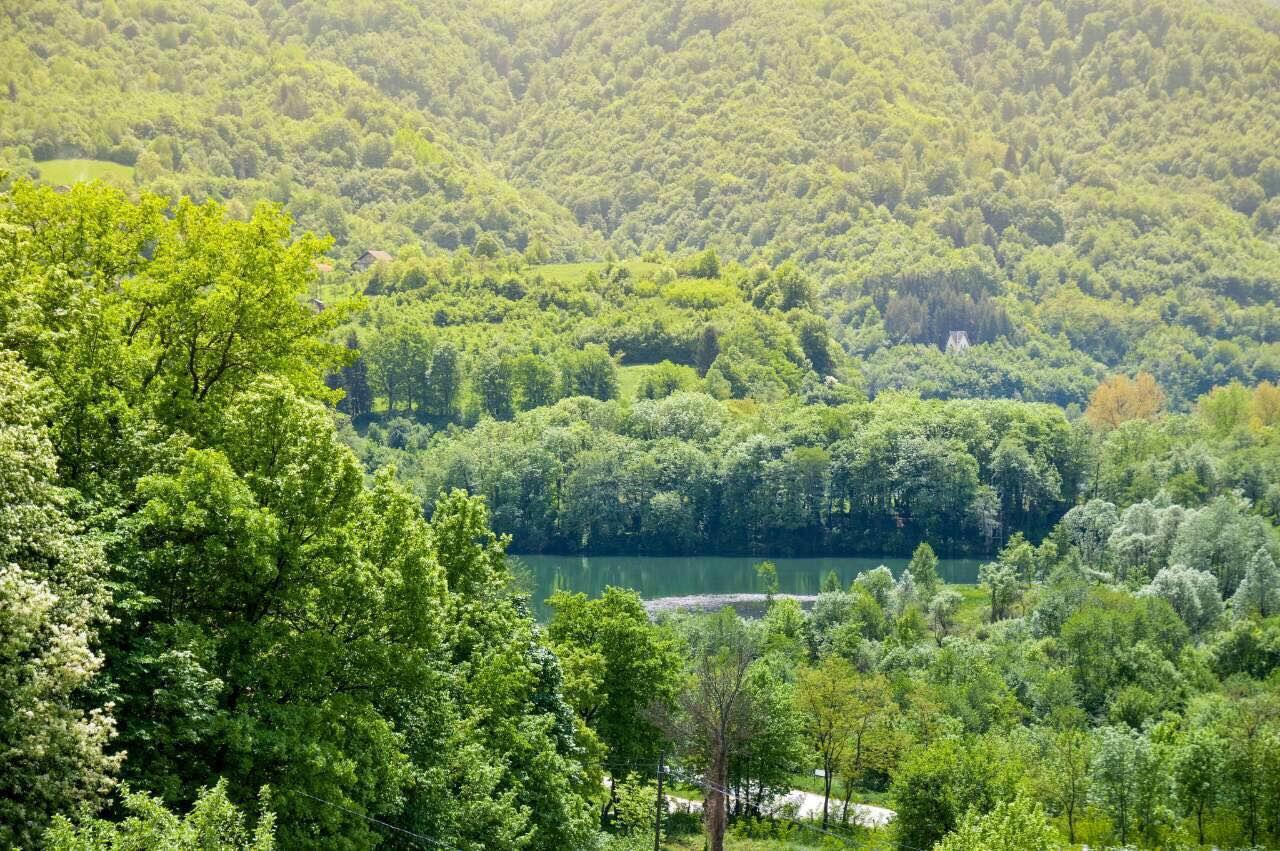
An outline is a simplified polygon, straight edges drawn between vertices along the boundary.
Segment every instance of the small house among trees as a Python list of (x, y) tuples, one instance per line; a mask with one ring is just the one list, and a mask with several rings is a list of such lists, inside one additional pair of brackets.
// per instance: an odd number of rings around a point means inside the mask
[(367, 250), (353, 262), (352, 267), (353, 271), (365, 271), (374, 265), (386, 262), (390, 262), (393, 258), (390, 254), (384, 251), (374, 249)]
[(954, 330), (950, 332), (945, 348), (945, 351), (949, 354), (958, 353), (966, 350), (971, 346), (966, 331), (962, 330)]

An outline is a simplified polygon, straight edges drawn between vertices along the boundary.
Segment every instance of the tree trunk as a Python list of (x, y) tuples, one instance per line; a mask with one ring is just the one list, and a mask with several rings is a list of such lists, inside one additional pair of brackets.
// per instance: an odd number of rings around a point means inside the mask
[(611, 771), (609, 779), (609, 794), (601, 811), (600, 824), (602, 830), (609, 826), (609, 818), (610, 812), (616, 799), (616, 779)]
[(707, 838), (707, 851), (723, 851), (726, 828), (726, 797), (725, 793), (727, 777), (727, 754), (722, 743), (718, 743), (708, 773), (707, 793), (704, 805), (704, 820)]
[(824, 760), (824, 793), (823, 808), (822, 829), (826, 830), (828, 826), (829, 818), (828, 814), (832, 783), (832, 760)]

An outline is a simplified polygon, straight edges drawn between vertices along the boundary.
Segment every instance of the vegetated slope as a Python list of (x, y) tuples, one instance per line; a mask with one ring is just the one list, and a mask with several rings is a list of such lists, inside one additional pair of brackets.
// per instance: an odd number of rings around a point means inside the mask
[[(868, 390), (910, 389), (932, 396), (998, 395), (1081, 402), (1080, 373), (1151, 371), (1178, 406), (1231, 379), (1253, 382), (1280, 377), (1280, 157), (1280, 14), (1261, 4), (1079, 2), (927, 4), (920, 0), (833, 0), (827, 3), (705, 2), (390, 2), (358, 6), (315, 0), (288, 5), (210, 0), (175, 12), (154, 4), (106, 4), (83, 14), (57, 4), (36, 4), (8, 16), (9, 101), (0, 105), (6, 161), (82, 154), (132, 162), (144, 187), (234, 198), (233, 210), (263, 196), (287, 202), (302, 226), (333, 232), (349, 256), (368, 246), (528, 251), (530, 259), (599, 255), (607, 240), (619, 254), (708, 248), (746, 263), (794, 261), (819, 284), (819, 307), (845, 351), (861, 360)], [(945, 357), (940, 348), (955, 329), (975, 344), (965, 359)]]
[(178, 4), (108, 2), (102, 4), (22, 3), (0, 19), (0, 42), (6, 57), (0, 101), (0, 163), (17, 172), (39, 173), (36, 162), (63, 157), (90, 157), (135, 166), (138, 185), (166, 194), (229, 199), (231, 212), (242, 212), (263, 197), (287, 204), (301, 227), (331, 234), (353, 256), (368, 246), (388, 249), (412, 242), (447, 249), (473, 245), (487, 232), (505, 247), (523, 250), (534, 240), (554, 255), (590, 249), (591, 245), (564, 210), (535, 191), (514, 189), (465, 146), (455, 142), (427, 115), (380, 92), (344, 67), (309, 56), (303, 44), (274, 40), (268, 26), (280, 8), (257, 9), (236, 0)]
[[(542, 48), (546, 55), (520, 101), (519, 131), (498, 143), (499, 157), (527, 180), (551, 188), (578, 216), (623, 243), (663, 240), (669, 248), (715, 242), (741, 253), (759, 246), (837, 259), (847, 243), (834, 237), (853, 231), (841, 217), (882, 205), (908, 224), (921, 209), (944, 218), (948, 210), (981, 212), (983, 220), (961, 221), (953, 236), (980, 243), (984, 226), (1000, 235), (1007, 223), (971, 195), (1004, 180), (1006, 194), (1060, 202), (1072, 187), (1154, 183), (1166, 189), (1203, 191), (1252, 215), (1261, 202), (1258, 183), (1275, 177), (1259, 172), (1277, 132), (1277, 17), (1270, 11), (1225, 11), (1202, 4), (1134, 6), (1113, 2), (927, 4), (910, 0), (869, 0), (821, 4), (723, 3), (654, 3), (554, 4), (515, 40), (514, 55)], [(1021, 227), (1051, 241), (1055, 229)]]
[[(414, 100), (519, 182), (547, 191), (623, 255), (655, 248), (681, 252), (710, 246), (744, 261), (793, 259), (819, 278), (834, 331), (850, 354), (867, 357), (868, 389), (911, 388), (932, 395), (965, 395), (983, 386), (986, 367), (944, 360), (940, 348), (951, 330), (966, 330), (979, 364), (1070, 364), (1083, 352), (1100, 368), (1153, 371), (1182, 405), (1222, 381), (1274, 378), (1278, 363), (1280, 161), (1272, 152), (1280, 136), (1280, 15), (1261, 4), (1130, 4), (1110, 2), (928, 4), (914, 0), (853, 0), (824, 3), (583, 3), (424, 5), (403, 0), (357, 16), (322, 1), (298, 3), (276, 25), (277, 37), (307, 39), (310, 49), (350, 68), (388, 94)], [(1001, 393), (1067, 400), (1027, 381), (1000, 379)]]
[[(1270, 377), (1280, 333), (1275, 309), (1280, 263), (1275, 238), (1280, 209), (1280, 163), (1271, 152), (1280, 136), (1280, 43), (1275, 12), (1254, 6), (985, 3), (672, 4), (652, 2), (588, 9), (557, 3), (525, 38), (554, 43), (553, 33), (572, 34), (561, 55), (550, 57), (523, 100), (519, 134), (505, 135), (496, 148), (519, 178), (546, 187), (588, 226), (607, 234), (620, 248), (716, 246), (735, 255), (798, 260), (823, 276), (832, 317), (849, 351), (870, 355), (901, 342), (929, 345), (911, 356), (891, 349), (870, 366), (871, 387), (921, 387), (921, 374), (947, 372), (938, 350), (950, 330), (964, 329), (976, 343), (1006, 337), (1019, 348), (1035, 340), (1039, 358), (1062, 358), (1063, 340), (1109, 367), (1152, 370), (1185, 401), (1223, 379)], [(983, 303), (998, 298), (1014, 320), (1006, 326)]]

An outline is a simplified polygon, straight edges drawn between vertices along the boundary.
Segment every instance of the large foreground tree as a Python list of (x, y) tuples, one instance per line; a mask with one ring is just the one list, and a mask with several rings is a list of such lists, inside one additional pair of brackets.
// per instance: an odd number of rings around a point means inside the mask
[[(442, 499), (427, 523), (420, 503), (385, 470), (368, 482), (354, 454), (339, 439), (322, 376), (349, 355), (322, 337), (340, 311), (315, 314), (303, 304), (323, 241), (294, 237), (287, 215), (264, 205), (247, 221), (232, 219), (219, 205), (180, 203), (165, 217), (163, 201), (90, 186), (62, 195), (20, 183), (0, 204), (0, 342), (13, 351), (0, 360), (0, 643), (0, 751), (4, 840), (34, 846), (51, 813), (93, 806), (114, 771), (176, 810), (185, 810), (220, 777), (230, 801), (243, 807), (270, 784), (280, 843), (289, 847), (370, 847), (382, 840), (376, 818), (463, 849), (582, 847), (594, 832), (593, 801), (601, 793), (578, 741), (558, 662), (541, 641), (480, 503), (458, 492)], [(92, 709), (91, 694), (114, 700), (120, 738), (110, 747), (111, 718)], [(77, 526), (65, 515), (64, 502), (87, 521)]]

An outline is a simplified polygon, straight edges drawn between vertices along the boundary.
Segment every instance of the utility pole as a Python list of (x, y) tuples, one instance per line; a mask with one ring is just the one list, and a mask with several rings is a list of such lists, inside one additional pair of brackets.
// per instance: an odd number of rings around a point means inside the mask
[(660, 752), (657, 774), (657, 790), (655, 812), (654, 843), (654, 847), (655, 851), (661, 851), (661, 823), (663, 804), (663, 782), (665, 770), (665, 752)]

